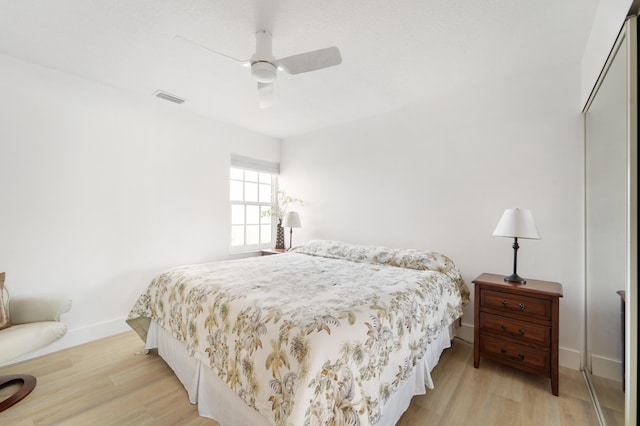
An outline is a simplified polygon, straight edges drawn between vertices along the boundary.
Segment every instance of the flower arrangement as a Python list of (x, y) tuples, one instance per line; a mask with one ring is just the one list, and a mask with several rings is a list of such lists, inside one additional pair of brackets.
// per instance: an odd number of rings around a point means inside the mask
[(304, 204), (303, 200), (295, 197), (290, 196), (282, 189), (278, 188), (276, 192), (277, 196), (277, 203), (268, 210), (265, 211), (261, 214), (264, 216), (270, 216), (282, 220), (286, 214), (287, 208), (291, 205), (296, 205), (303, 206)]
[(276, 235), (276, 249), (285, 250), (284, 235), (284, 230), (282, 226), (282, 222), (287, 212), (287, 208), (291, 205), (297, 204), (301, 206), (304, 205), (303, 200), (288, 195), (285, 191), (278, 187), (276, 191), (277, 197), (277, 203), (268, 210), (264, 211), (261, 215), (268, 216), (277, 218)]

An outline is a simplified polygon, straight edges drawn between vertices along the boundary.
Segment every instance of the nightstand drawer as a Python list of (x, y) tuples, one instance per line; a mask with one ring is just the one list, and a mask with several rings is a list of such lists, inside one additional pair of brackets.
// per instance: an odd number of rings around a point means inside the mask
[(512, 317), (532, 317), (545, 320), (550, 320), (551, 316), (551, 303), (549, 299), (540, 299), (511, 293), (482, 289), (481, 293), (480, 302), (481, 308), (490, 308), (497, 312), (503, 313)]
[(481, 341), (480, 352), (484, 355), (501, 361), (509, 364), (538, 371), (550, 372), (550, 355), (549, 351), (541, 351), (533, 349), (527, 347), (488, 336), (484, 336)]
[(480, 315), (480, 329), (481, 333), (493, 335), (499, 338), (505, 337), (524, 344), (536, 346), (537, 349), (544, 349), (548, 351), (551, 341), (551, 332), (550, 327), (535, 324), (497, 315), (481, 312)]

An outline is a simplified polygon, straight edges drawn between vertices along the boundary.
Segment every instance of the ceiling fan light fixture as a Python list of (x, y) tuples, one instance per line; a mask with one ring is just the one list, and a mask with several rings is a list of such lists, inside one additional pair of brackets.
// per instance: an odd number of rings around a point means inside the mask
[(253, 78), (257, 81), (261, 83), (271, 83), (275, 81), (277, 73), (277, 67), (270, 62), (264, 61), (256, 61), (251, 64), (251, 70)]
[[(250, 66), (252, 78), (257, 82), (258, 90), (259, 107), (264, 108), (273, 105), (273, 86), (279, 69), (291, 75), (305, 73), (342, 64), (342, 58), (339, 49), (335, 46), (297, 54), (278, 59), (273, 56), (272, 45), (272, 32), (263, 29), (255, 32), (256, 44), (255, 53), (247, 60), (238, 59), (194, 42), (192, 43), (210, 52), (238, 63), (245, 67)], [(174, 39), (190, 41), (180, 36), (175, 36)]]

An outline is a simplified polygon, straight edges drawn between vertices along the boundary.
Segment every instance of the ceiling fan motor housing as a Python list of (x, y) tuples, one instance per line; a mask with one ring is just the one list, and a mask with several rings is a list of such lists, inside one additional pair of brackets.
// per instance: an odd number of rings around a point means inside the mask
[(269, 61), (262, 61), (261, 60), (252, 62), (251, 66), (251, 70), (253, 78), (257, 81), (263, 83), (271, 83), (275, 81), (277, 73), (277, 67)]

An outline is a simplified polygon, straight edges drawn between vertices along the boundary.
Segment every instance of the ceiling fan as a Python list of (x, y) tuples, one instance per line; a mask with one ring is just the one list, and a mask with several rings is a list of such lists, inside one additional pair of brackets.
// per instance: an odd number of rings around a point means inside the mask
[(277, 76), (277, 71), (282, 70), (293, 75), (323, 69), (341, 64), (342, 58), (339, 50), (336, 46), (307, 52), (277, 59), (272, 54), (272, 33), (266, 30), (258, 30), (256, 34), (256, 49), (251, 58), (244, 60), (232, 57), (177, 35), (174, 38), (186, 41), (213, 53), (236, 62), (251, 69), (251, 74), (257, 82), (259, 105), (261, 109), (273, 105), (274, 93), (274, 82)]

